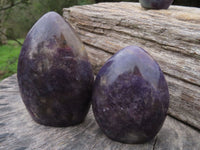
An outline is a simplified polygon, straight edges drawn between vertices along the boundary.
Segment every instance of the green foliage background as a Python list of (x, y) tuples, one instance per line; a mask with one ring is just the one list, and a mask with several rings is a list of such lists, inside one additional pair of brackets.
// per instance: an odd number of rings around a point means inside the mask
[[(5, 45), (0, 46), (0, 80), (2, 80), (2, 79), (7, 77), (17, 72), (17, 68), (18, 58), (20, 52), (21, 46), (17, 43), (15, 41), (9, 40), (7, 44)], [(23, 39), (18, 40), (21, 42), (23, 42)]]
[(6, 13), (10, 13), (9, 14), (6, 20), (4, 25), (7, 29), (7, 35), (10, 37), (20, 38), (24, 38), (26, 35), (26, 34), (32, 26), (41, 16), (47, 12), (51, 11), (55, 11), (62, 15), (62, 9), (65, 8), (70, 7), (74, 5), (79, 5), (90, 4), (94, 3), (94, 0), (29, 0), (28, 3), (19, 5), (13, 8)]

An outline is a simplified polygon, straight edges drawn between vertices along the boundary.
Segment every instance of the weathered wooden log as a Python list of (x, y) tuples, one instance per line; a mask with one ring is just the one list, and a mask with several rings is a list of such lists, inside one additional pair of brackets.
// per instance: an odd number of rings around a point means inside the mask
[(156, 138), (149, 142), (144, 144), (124, 144), (113, 141), (109, 139), (102, 133), (97, 124), (93, 116), (92, 111), (90, 111), (86, 119), (82, 124), (75, 126), (63, 128), (50, 127), (41, 125), (34, 122), (31, 118), (23, 103), (18, 90), (16, 75), (14, 75), (0, 82), (0, 150), (30, 150), (34, 149), (41, 150), (112, 150), (110, 149), (119, 150), (162, 150), (160, 149), (173, 150), (179, 149), (186, 150), (198, 150), (200, 147), (199, 138), (200, 140), (200, 133), (188, 126), (168, 116), (165, 122), (163, 127), (159, 133)]
[(167, 10), (146, 10), (141, 8), (140, 4), (136, 3), (120, 2), (122, 3), (102, 3), (91, 5), (72, 7), (64, 10), (64, 14), (65, 19), (69, 20), (79, 33), (81, 38), (84, 43), (94, 70), (96, 74), (100, 68), (109, 57), (122, 48), (129, 45), (136, 45), (141, 47), (148, 51), (157, 61), (165, 74), (168, 83), (170, 94), (170, 103), (169, 114), (195, 127), (200, 129), (200, 25), (200, 9), (198, 8), (176, 6), (172, 6)]

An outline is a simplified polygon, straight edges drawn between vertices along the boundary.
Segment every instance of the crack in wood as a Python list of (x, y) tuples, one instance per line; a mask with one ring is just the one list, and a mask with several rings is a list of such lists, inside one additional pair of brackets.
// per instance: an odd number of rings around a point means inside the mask
[(101, 48), (91, 44), (87, 42), (82, 42), (86, 45), (92, 47), (96, 49), (98, 49), (111, 55), (115, 54), (110, 52), (109, 52), (104, 49)]
[(153, 147), (153, 149), (151, 150), (155, 150), (157, 141), (157, 135), (154, 140)]
[(190, 82), (190, 81), (179, 77), (175, 75), (169, 73), (165, 71), (163, 71), (165, 75), (167, 75), (175, 79), (176, 79), (180, 80), (189, 84), (191, 84), (195, 86), (197, 86), (197, 88), (200, 87), (200, 85), (196, 83), (192, 82)]
[(200, 133), (200, 129), (196, 128), (198, 127), (193, 126), (190, 124), (182, 120), (177, 118), (178, 117), (173, 116), (173, 114), (169, 113), (168, 112), (168, 116), (169, 116), (178, 121), (186, 125), (194, 130), (195, 130)]

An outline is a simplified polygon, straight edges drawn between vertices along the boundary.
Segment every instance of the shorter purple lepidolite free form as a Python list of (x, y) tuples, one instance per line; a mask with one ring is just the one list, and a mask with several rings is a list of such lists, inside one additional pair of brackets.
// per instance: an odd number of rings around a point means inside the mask
[(101, 69), (97, 75), (93, 90), (92, 102), (92, 106), (95, 118), (102, 131), (110, 138), (117, 141), (125, 143), (142, 143), (152, 139), (158, 133), (161, 128), (166, 117), (169, 103), (169, 96), (168, 87), (166, 81), (162, 72), (159, 66), (147, 52), (141, 48), (134, 46), (130, 46), (121, 50), (109, 59)]
[(19, 57), (17, 74), (20, 91), (24, 103), (28, 111), (34, 120), (40, 124), (52, 126), (68, 126), (77, 124), (83, 121), (89, 109), (91, 100), (93, 81), (93, 75), (91, 66), (88, 60), (87, 54), (82, 43), (71, 26), (58, 14), (54, 12), (49, 12), (39, 19), (28, 33), (24, 43)]
[(147, 9), (168, 9), (171, 4), (172, 4), (174, 0), (139, 0), (140, 3), (142, 7), (146, 8)]

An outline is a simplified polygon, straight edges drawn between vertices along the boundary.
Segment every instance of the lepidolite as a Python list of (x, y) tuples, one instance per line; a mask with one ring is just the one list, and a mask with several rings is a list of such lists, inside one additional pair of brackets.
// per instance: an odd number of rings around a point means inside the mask
[(155, 137), (161, 128), (166, 117), (169, 103), (169, 96), (168, 87), (162, 71), (161, 70), (157, 62), (143, 49), (139, 47), (133, 46), (128, 46), (118, 52), (108, 60), (98, 73), (96, 79), (94, 86), (92, 100), (92, 105), (95, 118), (99, 126), (104, 133), (110, 138), (116, 141), (127, 143), (143, 143), (150, 140)]
[(28, 33), (23, 45), (19, 58), (17, 76), (20, 90), (23, 101), (28, 111), (34, 120), (40, 124), (52, 126), (68, 126), (77, 124), (83, 121), (89, 109), (91, 100), (93, 81), (93, 76), (92, 69), (90, 64), (83, 44), (78, 37), (71, 25), (67, 22), (58, 14), (54, 12), (49, 12), (39, 19)]

